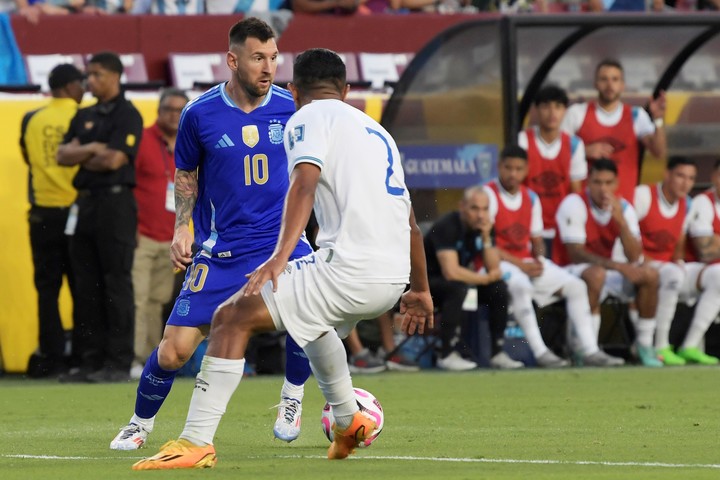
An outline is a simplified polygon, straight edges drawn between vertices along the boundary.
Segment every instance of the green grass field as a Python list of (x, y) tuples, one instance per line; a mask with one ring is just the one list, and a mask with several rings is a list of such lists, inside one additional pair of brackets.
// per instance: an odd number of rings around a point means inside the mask
[(720, 427), (720, 369), (695, 367), (656, 369), (629, 367), (613, 370), (589, 369), (506, 372), (480, 371), (461, 373), (426, 372), (414, 374), (387, 373), (354, 377), (355, 385), (372, 391), (384, 405), (386, 425), (382, 434), (371, 448), (361, 450), (348, 461), (330, 462), (325, 459), (328, 443), (321, 431), (319, 419), (323, 400), (313, 379), (306, 386), (302, 436), (290, 445), (274, 440), (271, 431), (282, 377), (268, 376), (242, 380), (215, 438), (219, 462), (214, 470), (192, 471), (132, 472), (130, 467), (137, 459), (154, 454), (163, 442), (177, 436), (183, 428), (193, 380), (179, 379), (158, 418), (147, 448), (132, 452), (114, 452), (107, 448), (112, 438), (133, 412), (135, 385), (62, 385), (55, 382), (0, 379), (0, 404), (3, 414), (0, 441), (0, 478), (30, 480), (155, 478), (262, 479), (453, 479), (720, 479), (720, 453), (717, 440)]

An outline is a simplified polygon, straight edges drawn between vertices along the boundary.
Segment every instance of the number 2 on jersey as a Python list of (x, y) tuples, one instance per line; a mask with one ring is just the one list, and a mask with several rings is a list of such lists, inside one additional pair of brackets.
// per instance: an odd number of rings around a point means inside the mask
[(390, 179), (394, 173), (393, 168), (393, 163), (394, 163), (392, 150), (387, 140), (380, 132), (370, 128), (366, 127), (367, 132), (371, 135), (376, 135), (382, 140), (386, 147), (388, 157), (387, 158), (389, 164), (387, 169), (387, 173), (386, 177), (385, 182), (386, 189), (388, 194), (395, 196), (402, 196), (404, 192), (404, 188), (396, 187), (390, 185)]
[(269, 179), (268, 158), (266, 154), (256, 154), (251, 157), (249, 155), (245, 155), (244, 160), (245, 184), (247, 187), (253, 184), (261, 185), (265, 184)]

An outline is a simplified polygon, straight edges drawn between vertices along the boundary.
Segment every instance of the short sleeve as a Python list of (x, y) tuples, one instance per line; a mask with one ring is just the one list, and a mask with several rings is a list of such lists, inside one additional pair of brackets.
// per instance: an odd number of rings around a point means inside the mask
[(544, 228), (542, 217), (542, 206), (540, 200), (538, 196), (534, 191), (530, 190), (529, 193), (531, 200), (532, 204), (531, 217), (531, 224), (530, 231), (531, 237), (537, 237), (541, 236)]
[(175, 148), (175, 164), (177, 169), (189, 171), (194, 171), (199, 165), (202, 158), (202, 145), (199, 140), (197, 118), (193, 110), (186, 108), (181, 116)]
[(495, 191), (487, 185), (484, 185), (483, 188), (488, 197), (489, 203), (488, 207), (490, 219), (493, 224), (495, 223), (495, 219), (498, 211), (498, 200)]
[(142, 117), (136, 109), (128, 105), (114, 118), (115, 127), (107, 143), (109, 149), (121, 151), (127, 155), (129, 159), (133, 160), (137, 153), (143, 130), (143, 124)]
[(690, 218), (688, 226), (688, 232), (690, 237), (707, 237), (713, 235), (713, 223), (715, 212), (715, 208), (711, 201), (706, 195), (700, 194), (693, 199), (689, 215)]
[(642, 108), (634, 105), (633, 110), (633, 124), (635, 133), (637, 138), (640, 139), (644, 137), (655, 133), (655, 127), (653, 122), (648, 113)]
[(578, 137), (572, 134), (571, 139), (571, 151), (570, 174), (570, 178), (574, 181), (587, 179), (588, 169), (584, 142)]
[(560, 238), (563, 243), (573, 243), (584, 244), (587, 238), (586, 227), (588, 211), (585, 203), (579, 195), (575, 194), (570, 194), (561, 202), (556, 215), (556, 221)]
[(623, 211), (623, 215), (630, 231), (633, 236), (640, 239), (641, 235), (637, 213), (631, 204), (623, 199), (622, 202)]
[(288, 159), (288, 170), (292, 171), (298, 163), (311, 163), (322, 169), (326, 161), (330, 141), (324, 120), (317, 108), (312, 104), (302, 108), (291, 117), (286, 127), (285, 148)]
[(587, 103), (578, 103), (570, 106), (567, 110), (561, 125), (561, 129), (571, 135), (575, 135), (582, 125), (587, 108)]
[(649, 185), (637, 185), (635, 189), (633, 204), (635, 208), (638, 220), (644, 219), (647, 215), (649, 211), (651, 202), (651, 193)]

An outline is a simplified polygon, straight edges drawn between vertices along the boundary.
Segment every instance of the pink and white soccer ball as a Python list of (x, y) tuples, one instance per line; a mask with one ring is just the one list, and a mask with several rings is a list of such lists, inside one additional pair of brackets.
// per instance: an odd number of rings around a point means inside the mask
[[(362, 443), (359, 446), (364, 448), (370, 446), (380, 434), (384, 425), (384, 416), (383, 409), (380, 403), (372, 393), (360, 388), (354, 388), (358, 406), (362, 414), (375, 421), (377, 427), (367, 439)], [(322, 429), (329, 441), (332, 442), (334, 437), (333, 428), (335, 422), (332, 411), (332, 407), (326, 403), (322, 409), (321, 423)]]

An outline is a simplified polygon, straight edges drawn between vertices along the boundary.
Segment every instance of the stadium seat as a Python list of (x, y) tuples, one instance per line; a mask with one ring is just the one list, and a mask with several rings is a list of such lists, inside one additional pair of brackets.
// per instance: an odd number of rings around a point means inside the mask
[(365, 80), (370, 81), (372, 89), (381, 89), (385, 87), (394, 87), (407, 66), (414, 56), (412, 53), (360, 53), (358, 58), (362, 77)]
[(357, 55), (354, 53), (347, 52), (343, 53), (337, 53), (346, 65), (346, 81), (353, 87), (361, 89), (365, 89), (370, 88), (371, 82), (363, 78), (359, 69)]
[(40, 89), (45, 92), (49, 91), (49, 87), (47, 81), (49, 73), (55, 66), (65, 63), (71, 63), (84, 72), (85, 67), (85, 63), (81, 54), (49, 54), (47, 55), (26, 55), (25, 58), (26, 71), (29, 84), (40, 85)]
[(277, 68), (275, 78), (275, 84), (284, 88), (286, 88), (288, 82), (292, 82), (293, 72), (293, 64), (296, 54), (292, 53), (279, 53), (277, 61)]
[(127, 54), (120, 54), (120, 58), (124, 68), (124, 72), (121, 78), (121, 82), (124, 88), (130, 90), (155, 90), (165, 85), (163, 81), (149, 81), (145, 60), (143, 54), (139, 53), (129, 53)]
[(230, 72), (226, 64), (226, 55), (223, 53), (170, 53), (168, 57), (172, 82), (175, 87), (186, 90), (196, 88), (205, 89), (216, 84), (230, 79)]

